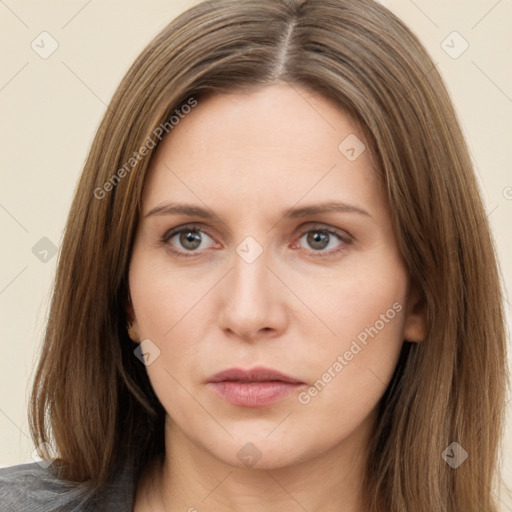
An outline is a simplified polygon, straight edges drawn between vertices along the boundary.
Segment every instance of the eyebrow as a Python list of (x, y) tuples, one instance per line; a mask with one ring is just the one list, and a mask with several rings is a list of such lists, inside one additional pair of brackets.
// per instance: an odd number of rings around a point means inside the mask
[[(356, 213), (372, 219), (374, 218), (365, 210), (356, 206), (345, 203), (331, 202), (326, 203), (315, 204), (297, 208), (292, 208), (284, 212), (281, 216), (284, 219), (293, 219), (318, 214), (335, 212), (348, 213)], [(209, 210), (198, 206), (180, 203), (165, 203), (156, 206), (143, 216), (146, 218), (157, 215), (176, 215), (183, 214), (211, 220), (220, 218)]]

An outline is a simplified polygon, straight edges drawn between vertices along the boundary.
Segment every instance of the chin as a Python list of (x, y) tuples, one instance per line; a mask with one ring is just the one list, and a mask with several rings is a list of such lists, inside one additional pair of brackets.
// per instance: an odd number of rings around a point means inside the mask
[(235, 438), (230, 440), (222, 445), (222, 451), (219, 450), (220, 443), (215, 443), (209, 450), (212, 455), (218, 460), (233, 467), (245, 469), (256, 469), (269, 470), (282, 468), (303, 462), (314, 457), (314, 454), (305, 449), (304, 443), (298, 439), (294, 440), (292, 436), (287, 435), (286, 440), (277, 436), (271, 440), (260, 433), (259, 435), (249, 435)]

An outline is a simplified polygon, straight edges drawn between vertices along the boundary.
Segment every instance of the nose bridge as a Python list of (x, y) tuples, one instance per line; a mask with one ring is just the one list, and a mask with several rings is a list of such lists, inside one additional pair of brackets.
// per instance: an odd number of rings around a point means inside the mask
[(247, 304), (246, 300), (251, 302), (255, 305), (261, 301), (268, 303), (269, 299), (268, 294), (270, 291), (268, 284), (269, 272), (267, 268), (269, 256), (269, 251), (264, 249), (262, 244), (258, 243), (253, 237), (247, 237), (237, 246), (234, 258), (234, 267), (231, 278), (231, 290), (234, 296), (238, 296), (240, 300), (236, 303), (242, 305)]

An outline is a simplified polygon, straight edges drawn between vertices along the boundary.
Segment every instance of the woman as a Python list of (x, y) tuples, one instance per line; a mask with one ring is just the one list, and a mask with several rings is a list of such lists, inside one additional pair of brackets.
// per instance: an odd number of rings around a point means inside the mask
[(465, 142), (443, 82), (421, 43), (392, 13), (370, 0), (219, 1), (197, 4), (168, 25), (139, 56), (116, 91), (98, 131), (80, 179), (66, 227), (43, 350), (34, 383), (30, 413), (32, 435), (48, 468), (32, 464), (0, 470), (2, 510), (246, 510), (433, 511), (496, 512), (497, 459), (506, 387), (506, 347), (498, 270), (489, 228)]

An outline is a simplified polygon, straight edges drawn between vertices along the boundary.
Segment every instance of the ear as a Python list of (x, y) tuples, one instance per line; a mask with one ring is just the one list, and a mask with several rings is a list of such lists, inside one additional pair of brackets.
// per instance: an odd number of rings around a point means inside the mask
[(128, 323), (127, 328), (129, 337), (135, 342), (140, 342), (138, 334), (138, 327), (132, 302), (130, 294), (128, 295), (125, 307), (126, 309)]
[(404, 340), (411, 342), (421, 342), (426, 338), (427, 332), (426, 312), (425, 301), (423, 297), (419, 292), (417, 286), (412, 286), (408, 297), (404, 327)]

